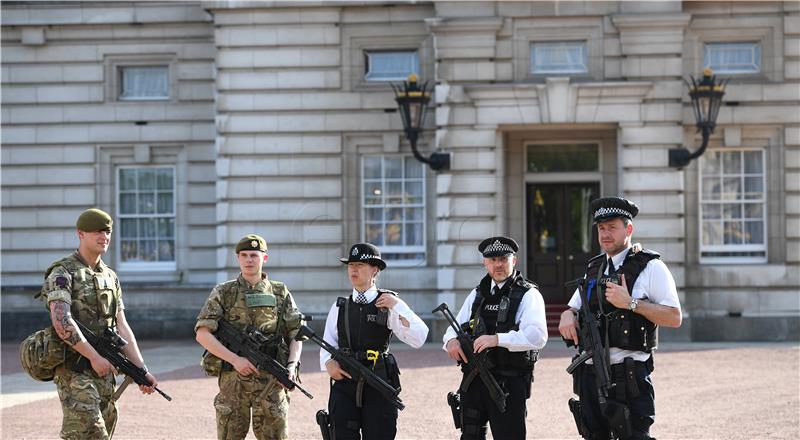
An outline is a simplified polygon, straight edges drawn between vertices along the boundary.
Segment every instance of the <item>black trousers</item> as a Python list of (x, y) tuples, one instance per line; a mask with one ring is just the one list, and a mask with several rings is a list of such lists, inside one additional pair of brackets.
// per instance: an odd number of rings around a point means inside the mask
[[(626, 387), (625, 392), (616, 393), (610, 397), (627, 405), (630, 411), (631, 421), (631, 436), (626, 439), (650, 439), (649, 429), (655, 420), (654, 397), (654, 390), (650, 376), (652, 369), (652, 357), (649, 366), (643, 362), (634, 362), (635, 379), (638, 390), (638, 396)], [(610, 439), (610, 430), (606, 419), (602, 416), (598, 400), (598, 389), (596, 384), (594, 366), (585, 363), (580, 369), (579, 382), (576, 387), (580, 398), (582, 415), (584, 422), (591, 433), (591, 439)], [(615, 364), (611, 368), (612, 383), (625, 384), (624, 364)]]
[(340, 381), (334, 381), (331, 388), (328, 405), (328, 409), (336, 440), (360, 440), (363, 434), (363, 440), (391, 440), (395, 438), (398, 412), (397, 408), (376, 390), (364, 383), (362, 394), (363, 403), (361, 408), (356, 407), (356, 394), (357, 384), (353, 380), (345, 379)]
[(504, 391), (508, 394), (505, 412), (500, 413), (495, 403), (489, 396), (488, 390), (479, 377), (475, 378), (470, 384), (466, 392), (461, 394), (462, 424), (462, 431), (461, 440), (482, 440), (486, 438), (486, 424), (489, 423), (494, 439), (513, 440), (524, 440), (526, 435), (526, 425), (525, 421), (527, 413), (526, 402), (530, 381), (530, 376), (495, 376)]

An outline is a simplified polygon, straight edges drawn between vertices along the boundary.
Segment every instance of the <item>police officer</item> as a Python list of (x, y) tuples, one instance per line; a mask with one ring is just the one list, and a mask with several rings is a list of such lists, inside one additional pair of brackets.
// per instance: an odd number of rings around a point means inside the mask
[(195, 328), (197, 340), (207, 351), (201, 362), (207, 374), (218, 376), (219, 392), (214, 401), (217, 425), (217, 432), (219, 440), (244, 439), (248, 433), (252, 409), (253, 432), (258, 439), (288, 439), (288, 392), (269, 374), (256, 368), (249, 360), (228, 350), (212, 333), (218, 328), (218, 320), (224, 319), (242, 330), (251, 325), (269, 338), (268, 352), (290, 371), (289, 378), (295, 380), (299, 365), (302, 343), (293, 339), (302, 323), (301, 317), (292, 296), (284, 283), (268, 279), (261, 267), (268, 259), (266, 242), (262, 237), (253, 234), (242, 237), (235, 249), (241, 272), (237, 278), (217, 285), (212, 291), (198, 316)]
[[(681, 310), (673, 277), (657, 253), (632, 245), (633, 219), (638, 213), (638, 207), (631, 201), (617, 197), (607, 197), (591, 201), (589, 209), (597, 229), (599, 243), (603, 253), (589, 260), (585, 275), (588, 280), (600, 279), (600, 293), (589, 297), (589, 311), (599, 317), (601, 326), (601, 340), (605, 341), (607, 336), (611, 379), (615, 384), (612, 398), (627, 405), (630, 412), (631, 439), (649, 439), (649, 428), (654, 421), (654, 393), (650, 375), (653, 370), (652, 352), (657, 344), (656, 326), (679, 327), (681, 323)], [(580, 414), (575, 416), (589, 433), (585, 438), (608, 439), (611, 435), (609, 424), (600, 411), (594, 368), (585, 364), (574, 373), (574, 388), (580, 399)], [(577, 311), (584, 306), (577, 290), (569, 302), (569, 309), (562, 313), (559, 325), (561, 335), (579, 345)], [(610, 281), (610, 275), (619, 275), (619, 284)]]
[[(477, 354), (489, 349), (489, 357), (493, 365), (492, 374), (508, 395), (505, 412), (500, 412), (481, 380), (473, 378), (465, 392), (461, 393), (462, 439), (485, 439), (487, 420), (490, 425), (493, 437), (497, 439), (524, 439), (526, 435), (526, 401), (530, 396), (534, 364), (539, 350), (544, 347), (547, 337), (544, 302), (537, 286), (515, 269), (518, 244), (510, 237), (498, 236), (485, 239), (477, 247), (483, 258), (483, 263), (488, 273), (468, 295), (456, 318), (463, 328), (475, 338), (473, 345), (474, 350)], [(452, 328), (448, 328), (443, 338), (448, 356), (452, 359), (466, 364), (467, 360)]]
[[(377, 247), (368, 243), (359, 243), (352, 246), (348, 257), (339, 260), (347, 266), (347, 273), (353, 288), (350, 295), (338, 298), (329, 311), (325, 324), (324, 340), (371, 368), (379, 376), (395, 388), (399, 387), (399, 371), (393, 355), (387, 351), (392, 335), (414, 348), (421, 348), (427, 337), (428, 329), (425, 324), (395, 292), (375, 287), (378, 274), (387, 267)], [(376, 439), (395, 439), (398, 410), (377, 391), (365, 384), (361, 384), (361, 393), (357, 393), (359, 386), (337, 361), (333, 360), (328, 352), (320, 349), (320, 364), (322, 371), (327, 371), (332, 380), (328, 408), (336, 440), (360, 439), (359, 430), (365, 440)]]
[[(45, 281), (39, 297), (46, 301), (56, 334), (68, 345), (64, 363), (56, 368), (54, 379), (62, 406), (63, 418), (60, 436), (65, 439), (108, 439), (112, 437), (117, 420), (117, 409), (112, 399), (115, 389), (115, 368), (89, 344), (75, 322), (79, 322), (96, 334), (103, 334), (105, 327), (116, 331), (129, 343), (122, 349), (123, 353), (132, 363), (147, 370), (133, 333), (126, 320), (120, 284), (116, 274), (100, 258), (107, 252), (111, 239), (113, 221), (107, 212), (93, 208), (82, 212), (78, 218), (76, 224), (79, 246), (76, 252), (52, 263), (45, 273)], [(158, 383), (152, 373), (147, 373), (147, 378), (153, 386), (139, 386), (142, 393), (151, 394)]]

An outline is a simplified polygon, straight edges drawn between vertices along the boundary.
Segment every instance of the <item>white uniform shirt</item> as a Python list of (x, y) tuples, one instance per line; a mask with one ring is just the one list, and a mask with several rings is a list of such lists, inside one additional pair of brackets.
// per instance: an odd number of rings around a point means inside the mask
[[(387, 326), (399, 340), (415, 348), (419, 348), (424, 344), (429, 330), (425, 323), (420, 319), (402, 299), (396, 296), (397, 302), (393, 308), (389, 309)], [(330, 309), (327, 317), (323, 339), (333, 346), (338, 348), (338, 323), (339, 307), (334, 303)], [(320, 367), (322, 371), (326, 371), (325, 364), (332, 357), (329, 353), (320, 347)], [(373, 286), (364, 293), (368, 303), (374, 302), (378, 295), (377, 288)], [(350, 297), (355, 300), (359, 292), (354, 288)], [(405, 327), (400, 320), (401, 316), (409, 322), (409, 327)]]
[[(645, 299), (650, 302), (676, 308), (680, 311), (680, 304), (674, 279), (665, 264), (659, 259), (654, 259), (649, 261), (645, 268), (640, 274), (634, 286), (627, 285), (629, 292), (634, 299)], [(623, 362), (625, 357), (631, 357), (637, 361), (645, 361), (650, 357), (650, 353), (639, 351), (623, 350), (612, 346), (609, 351), (611, 365)], [(620, 267), (631, 248), (627, 249), (612, 257), (612, 261), (616, 269)], [(568, 304), (572, 309), (579, 310), (582, 304), (579, 292), (577, 288)], [(608, 269), (603, 273), (608, 275)], [(597, 293), (593, 289), (593, 294)]]
[[(545, 306), (542, 296), (536, 287), (532, 287), (523, 296), (515, 317), (515, 322), (519, 324), (518, 329), (505, 333), (497, 333), (498, 339), (498, 346), (505, 348), (512, 352), (542, 349), (547, 341), (548, 334), (545, 315)], [(467, 322), (471, 319), (472, 306), (477, 294), (477, 289), (473, 289), (465, 300), (456, 317), (458, 324)], [(447, 342), (451, 339), (456, 338), (456, 331), (449, 326), (444, 335), (443, 340), (445, 351)], [(491, 291), (494, 292), (494, 287), (502, 288), (505, 282), (498, 284), (491, 280)]]

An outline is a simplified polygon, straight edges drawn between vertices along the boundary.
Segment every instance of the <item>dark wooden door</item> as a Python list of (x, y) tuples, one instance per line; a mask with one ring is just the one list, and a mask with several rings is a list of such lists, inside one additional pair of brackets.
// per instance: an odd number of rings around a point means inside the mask
[(600, 252), (595, 230), (591, 224), (591, 218), (588, 211), (588, 203), (599, 195), (599, 183), (569, 183), (547, 184), (532, 183), (527, 185), (526, 193), (527, 227), (527, 261), (528, 275), (538, 284), (548, 309), (548, 322), (552, 311), (562, 312), (572, 293), (564, 287), (565, 282), (583, 275), (586, 261)]

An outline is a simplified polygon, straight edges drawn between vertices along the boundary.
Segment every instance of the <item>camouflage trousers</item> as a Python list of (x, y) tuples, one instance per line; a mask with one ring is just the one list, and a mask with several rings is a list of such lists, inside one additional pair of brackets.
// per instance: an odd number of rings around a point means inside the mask
[(286, 391), (273, 379), (268, 377), (265, 372), (258, 378), (240, 376), (236, 371), (222, 371), (218, 380), (220, 391), (214, 400), (216, 415), (218, 439), (223, 440), (239, 440), (245, 438), (249, 430), (252, 408), (252, 416), (253, 432), (258, 440), (288, 440), (288, 416), (289, 398)]
[(76, 440), (80, 439), (103, 440), (112, 438), (117, 419), (117, 408), (111, 400), (114, 392), (114, 384), (110, 375), (100, 379), (92, 372), (78, 373), (62, 366), (58, 367), (54, 378), (62, 408), (63, 417), (60, 435), (63, 439)]

